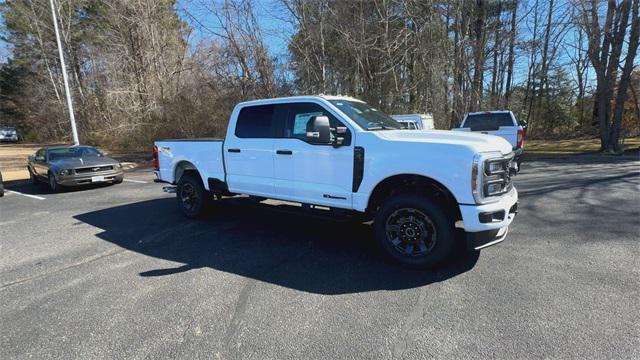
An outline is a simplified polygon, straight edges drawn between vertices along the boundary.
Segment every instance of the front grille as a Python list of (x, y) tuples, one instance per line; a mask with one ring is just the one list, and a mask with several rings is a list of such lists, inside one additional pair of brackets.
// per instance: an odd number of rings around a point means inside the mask
[(113, 166), (111, 165), (107, 165), (109, 166), (97, 166), (93, 167), (79, 168), (74, 171), (78, 174), (92, 173), (107, 171), (113, 170)]

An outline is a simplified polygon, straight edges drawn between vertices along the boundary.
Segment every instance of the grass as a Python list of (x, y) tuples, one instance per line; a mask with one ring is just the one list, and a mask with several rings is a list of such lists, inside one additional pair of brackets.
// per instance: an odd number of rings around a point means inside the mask
[[(600, 147), (600, 140), (596, 138), (597, 139), (582, 139), (560, 140), (529, 140), (525, 141), (525, 153), (556, 154), (571, 154), (590, 153), (599, 151)], [(633, 138), (626, 138), (624, 141), (625, 150), (630, 150), (640, 148), (640, 137), (635, 137)]]

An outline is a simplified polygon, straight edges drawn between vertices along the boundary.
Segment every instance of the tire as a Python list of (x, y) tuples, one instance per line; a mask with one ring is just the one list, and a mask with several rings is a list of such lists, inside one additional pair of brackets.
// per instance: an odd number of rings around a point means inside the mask
[(39, 184), (38, 178), (37, 177), (29, 167), (28, 170), (32, 184), (37, 185)]
[(124, 178), (123, 177), (121, 178), (117, 178), (117, 176), (113, 182), (113, 184), (121, 184), (123, 182)]
[(446, 214), (441, 207), (425, 196), (413, 194), (397, 194), (384, 201), (375, 216), (374, 223), (374, 233), (377, 241), (387, 256), (393, 261), (407, 267), (422, 269), (434, 268), (448, 260), (454, 249), (455, 241), (455, 230), (453, 222)]
[(203, 185), (199, 177), (191, 174), (187, 174), (182, 176), (177, 185), (176, 198), (184, 215), (189, 218), (198, 218), (202, 216), (208, 208), (211, 201), (210, 195)]
[(48, 176), (48, 183), (51, 191), (54, 192), (59, 192), (61, 189), (61, 187), (57, 182), (54, 175), (51, 173), (49, 173)]
[(0, 197), (3, 197), (4, 195), (5, 190), (4, 187), (3, 181), (1, 173), (0, 174)]

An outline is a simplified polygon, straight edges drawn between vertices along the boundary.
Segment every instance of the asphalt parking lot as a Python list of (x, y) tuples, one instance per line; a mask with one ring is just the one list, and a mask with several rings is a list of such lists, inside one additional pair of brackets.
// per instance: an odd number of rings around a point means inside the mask
[(172, 195), (163, 193), (148, 171), (131, 172), (123, 184), (54, 194), (30, 184), (8, 184), (11, 191), (0, 202), (0, 358), (280, 358), (338, 359), (345, 358), (640, 358), (640, 160), (636, 159), (574, 157), (528, 162), (516, 180), (521, 200), (520, 211), (505, 242), (476, 254), (460, 255), (454, 263), (437, 271), (417, 271), (400, 268), (385, 261), (372, 242), (369, 226), (298, 215), (282, 208), (227, 201), (206, 219), (194, 221), (183, 218)]

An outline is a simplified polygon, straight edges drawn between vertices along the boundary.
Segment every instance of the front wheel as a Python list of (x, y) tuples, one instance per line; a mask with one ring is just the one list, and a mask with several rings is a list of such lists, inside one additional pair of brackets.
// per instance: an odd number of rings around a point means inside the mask
[(30, 181), (31, 181), (33, 185), (38, 185), (39, 183), (37, 176), (34, 174), (30, 167), (28, 167), (28, 171), (30, 176)]
[(190, 218), (196, 218), (202, 216), (207, 208), (210, 201), (209, 194), (204, 187), (199, 177), (190, 174), (182, 176), (178, 183), (176, 193), (178, 202), (184, 215)]
[(60, 190), (60, 186), (52, 173), (49, 173), (48, 176), (48, 180), (49, 186), (52, 192), (57, 192)]
[(453, 222), (447, 215), (442, 208), (427, 197), (413, 194), (400, 194), (391, 197), (383, 202), (375, 217), (374, 224), (374, 230), (376, 238), (382, 248), (389, 258), (402, 265), (409, 267), (422, 269), (435, 267), (440, 265), (448, 259), (454, 248), (455, 234)]

